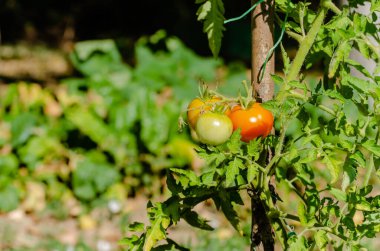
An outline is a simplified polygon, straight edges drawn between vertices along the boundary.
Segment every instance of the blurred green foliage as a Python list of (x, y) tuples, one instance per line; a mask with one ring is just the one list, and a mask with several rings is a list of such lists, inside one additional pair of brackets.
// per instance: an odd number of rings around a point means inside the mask
[[(230, 72), (223, 68), (222, 60), (199, 57), (175, 37), (167, 38), (164, 31), (159, 31), (154, 36), (141, 38), (135, 48), (135, 65), (131, 66), (124, 63), (116, 45), (112, 40), (85, 41), (77, 43), (70, 57), (71, 61), (79, 76), (63, 79), (58, 86), (42, 86), (37, 84), (21, 82), (1, 86), (0, 101), (0, 211), (9, 211), (15, 209), (22, 202), (33, 196), (34, 191), (27, 188), (27, 183), (36, 182), (42, 187), (42, 197), (47, 201), (36, 201), (35, 204), (63, 203), (67, 200), (73, 199), (91, 207), (95, 201), (106, 201), (110, 199), (124, 200), (123, 196), (132, 195), (142, 188), (149, 194), (160, 193), (162, 183), (157, 181), (165, 175), (165, 170), (171, 167), (190, 168), (196, 157), (188, 131), (180, 133), (178, 129), (178, 118), (186, 109), (187, 104), (197, 93), (198, 85), (202, 82), (214, 84), (215, 78), (228, 84), (238, 78), (245, 79), (245, 67), (234, 66)], [(37, 210), (41, 206), (28, 204), (28, 210)], [(223, 71), (224, 76), (218, 76), (219, 71)]]

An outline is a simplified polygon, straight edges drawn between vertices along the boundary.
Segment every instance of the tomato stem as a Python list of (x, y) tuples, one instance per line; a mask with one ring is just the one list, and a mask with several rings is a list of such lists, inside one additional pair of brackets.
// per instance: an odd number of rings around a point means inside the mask
[(327, 12), (327, 9), (323, 4), (326, 1), (322, 1), (322, 7), (320, 9), (308, 33), (301, 43), (298, 51), (290, 67), (289, 72), (286, 77), (286, 81), (284, 82), (288, 83), (293, 80), (296, 80), (300, 72), (302, 66), (313, 44), (322, 25)]

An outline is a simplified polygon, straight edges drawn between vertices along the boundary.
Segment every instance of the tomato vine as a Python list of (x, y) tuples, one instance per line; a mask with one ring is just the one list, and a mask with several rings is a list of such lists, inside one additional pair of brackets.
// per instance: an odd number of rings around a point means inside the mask
[[(380, 94), (380, 42), (378, 18), (380, 7), (378, 1), (349, 1), (349, 5), (338, 8), (331, 0), (321, 0), (317, 9), (311, 7), (311, 1), (295, 3), (289, 0), (276, 0), (275, 5), (275, 15), (279, 26), (283, 26), (287, 35), (300, 44), (295, 57), (291, 60), (282, 45), (281, 50), (284, 66), (283, 72), (271, 76), (277, 87), (274, 99), (261, 104), (274, 115), (274, 134), (241, 141), (240, 129), (235, 131), (224, 144), (200, 144), (197, 149), (198, 155), (206, 160), (206, 166), (200, 174), (190, 170), (171, 168), (168, 173), (167, 184), (172, 196), (163, 203), (149, 204), (148, 209), (151, 225), (135, 224), (130, 226), (130, 235), (120, 241), (132, 250), (150, 250), (161, 240), (168, 239), (166, 229), (183, 219), (195, 227), (207, 230), (213, 229), (203, 217), (192, 209), (205, 200), (212, 200), (216, 208), (221, 210), (234, 228), (243, 235), (242, 224), (236, 207), (245, 205), (241, 193), (246, 190), (258, 203), (254, 209), (265, 213), (263, 225), (269, 227), (269, 234), (273, 232), (278, 245), (287, 250), (333, 249), (342, 250), (358, 250), (365, 247), (364, 239), (374, 238), (380, 233), (380, 197), (378, 183), (380, 172), (380, 118), (379, 114)], [(224, 27), (224, 6), (222, 0), (199, 0), (198, 20), (204, 22), (204, 30), (207, 34), (212, 54), (217, 55), (220, 49)], [(350, 53), (355, 48), (365, 57), (377, 63), (375, 69), (368, 69), (350, 57)], [(317, 64), (323, 64), (323, 75), (314, 82), (303, 71)], [(365, 15), (351, 10), (365, 2), (370, 4), (369, 14)], [(291, 199), (287, 194), (291, 194), (298, 205), (295, 211), (287, 207), (286, 201)], [(249, 237), (253, 247), (259, 245), (262, 240), (255, 235)], [(183, 249), (178, 243), (168, 240), (172, 248)], [(290, 22), (281, 21), (280, 15), (286, 15)], [(264, 249), (272, 250), (274, 243), (269, 243)], [(358, 76), (353, 74), (354, 69), (362, 74)], [(239, 101), (239, 97), (231, 99)]]

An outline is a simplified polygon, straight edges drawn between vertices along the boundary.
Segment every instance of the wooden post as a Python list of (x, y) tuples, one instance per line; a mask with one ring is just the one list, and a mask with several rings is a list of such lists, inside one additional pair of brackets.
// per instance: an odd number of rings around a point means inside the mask
[[(274, 83), (270, 75), (275, 73), (275, 57), (273, 53), (266, 66), (265, 72), (261, 81), (258, 79), (263, 69), (263, 64), (269, 51), (273, 47), (274, 31), (274, 0), (267, 0), (256, 7), (252, 14), (252, 50), (251, 65), (252, 63), (251, 80), (255, 91), (254, 95), (258, 97), (263, 101), (266, 101), (272, 99), (274, 94)], [(252, 0), (252, 4), (256, 2), (258, 0)]]
[[(252, 34), (252, 56), (251, 60), (252, 64), (251, 79), (251, 83), (253, 91), (252, 95), (259, 101), (267, 101), (272, 99), (274, 94), (274, 83), (270, 76), (275, 72), (274, 54), (272, 55), (267, 63), (262, 79), (260, 81), (260, 76), (263, 70), (263, 65), (268, 54), (274, 43), (274, 0), (266, 0), (255, 8), (252, 14), (251, 24)], [(266, 212), (266, 208), (263, 201), (260, 198), (260, 188), (254, 188), (248, 191), (251, 198), (251, 211), (252, 215), (251, 236), (251, 250), (255, 250), (257, 247), (261, 247), (266, 251), (270, 251), (274, 250), (274, 237), (273, 237), (271, 224)], [(253, 5), (258, 0), (252, 0), (251, 4)]]

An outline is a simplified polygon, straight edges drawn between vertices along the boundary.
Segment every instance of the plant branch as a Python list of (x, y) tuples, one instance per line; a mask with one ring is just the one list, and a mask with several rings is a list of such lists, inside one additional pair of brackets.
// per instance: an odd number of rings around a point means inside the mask
[(287, 83), (293, 80), (296, 80), (307, 55), (309, 52), (313, 44), (322, 25), (327, 12), (326, 7), (322, 6), (319, 11), (308, 33), (301, 43), (298, 51), (293, 61), (288, 74), (286, 77), (286, 81), (285, 82)]

